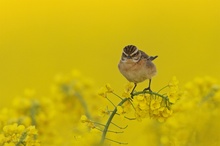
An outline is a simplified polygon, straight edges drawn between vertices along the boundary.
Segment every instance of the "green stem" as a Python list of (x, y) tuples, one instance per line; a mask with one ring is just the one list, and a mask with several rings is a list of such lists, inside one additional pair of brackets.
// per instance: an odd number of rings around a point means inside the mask
[(112, 92), (112, 94), (113, 94), (122, 100), (124, 99), (122, 98), (118, 95), (116, 93)]
[(87, 104), (83, 97), (80, 93), (75, 93), (74, 95), (76, 96), (83, 108), (85, 112), (85, 114), (90, 120), (92, 118), (90, 114), (88, 109)]
[(22, 134), (18, 142), (18, 144), (17, 142), (15, 146), (20, 146), (21, 144), (26, 145), (24, 142), (25, 139), (27, 135), (27, 132), (26, 132), (22, 133)]
[(204, 96), (200, 102), (200, 104), (201, 104), (213, 97), (218, 90), (219, 89), (215, 89), (211, 88), (207, 95)]
[[(123, 117), (129, 120), (136, 120), (136, 118), (130, 118), (125, 116)], [(121, 115), (117, 113), (116, 113), (116, 115)]]
[(108, 138), (105, 138), (108, 140), (116, 143), (121, 144), (127, 145), (128, 143), (119, 142)]
[(164, 89), (170, 86), (168, 85), (166, 85), (166, 86), (160, 89), (157, 93), (158, 93)]
[(95, 122), (92, 121), (92, 123), (96, 124), (97, 125), (104, 126), (105, 128), (105, 125), (101, 123)]
[(121, 129), (125, 129), (129, 126), (127, 124), (125, 127), (121, 127), (116, 124), (112, 122), (110, 123), (112, 124), (118, 128)]
[(32, 101), (32, 105), (30, 109), (30, 116), (32, 121), (32, 125), (38, 126), (37, 125), (36, 116), (39, 108), (39, 104), (35, 101)]
[(141, 94), (146, 94), (144, 93), (153, 94), (155, 95), (163, 98), (163, 99), (167, 99), (167, 96), (164, 96), (156, 92), (150, 91), (139, 91), (141, 92), (136, 92), (132, 94), (135, 96)]
[(107, 97), (105, 98), (115, 107), (116, 107), (112, 101)]
[[(102, 146), (104, 143), (104, 141), (106, 137), (106, 135), (108, 131), (109, 125), (110, 127), (111, 122), (115, 115), (117, 111), (117, 107), (115, 107), (109, 118), (103, 131), (102, 136), (100, 143)], [(128, 100), (130, 99), (128, 98), (126, 98), (122, 100), (117, 106), (121, 106), (122, 104)]]

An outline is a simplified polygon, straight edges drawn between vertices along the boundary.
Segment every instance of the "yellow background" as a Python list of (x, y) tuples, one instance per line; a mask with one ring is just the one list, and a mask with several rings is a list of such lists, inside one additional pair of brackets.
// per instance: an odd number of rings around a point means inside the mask
[[(219, 60), (220, 38), (220, 5), (218, 0), (156, 0), (152, 1), (148, 0), (112, 0), (108, 1), (100, 0), (24, 0), (0, 0), (0, 7), (0, 105), (9, 104), (11, 99), (17, 95), (22, 94), (25, 88), (33, 88), (37, 90), (38, 94), (43, 95), (47, 94), (54, 77), (57, 73), (67, 73), (74, 69), (79, 69), (84, 75), (95, 79), (98, 88), (106, 83), (110, 83), (117, 91), (121, 91), (127, 81), (119, 72), (117, 67), (123, 47), (129, 44), (133, 44), (150, 55), (158, 55), (159, 57), (155, 60), (158, 70), (158, 75), (154, 78), (152, 83), (153, 89), (158, 89), (167, 84), (173, 75), (176, 75), (182, 84), (192, 79), (196, 76), (202, 76), (209, 75), (215, 78), (220, 78)], [(137, 89), (142, 89), (147, 82), (140, 85)]]

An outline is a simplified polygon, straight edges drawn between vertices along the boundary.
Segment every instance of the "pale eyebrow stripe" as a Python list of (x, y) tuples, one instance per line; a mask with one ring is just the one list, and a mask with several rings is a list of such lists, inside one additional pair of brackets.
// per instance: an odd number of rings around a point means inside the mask
[(123, 51), (123, 52), (126, 56), (130, 56), (128, 54)]
[(129, 55), (132, 56), (139, 51), (138, 50), (137, 48), (132, 54)]

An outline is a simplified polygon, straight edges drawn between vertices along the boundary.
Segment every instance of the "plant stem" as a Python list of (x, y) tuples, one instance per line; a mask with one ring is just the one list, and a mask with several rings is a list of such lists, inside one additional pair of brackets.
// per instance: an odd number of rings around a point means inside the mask
[(141, 94), (148, 93), (149, 94), (153, 94), (157, 96), (164, 98), (162, 99), (167, 99), (167, 96), (164, 96), (156, 92), (150, 91), (139, 91), (141, 92), (137, 92), (133, 93), (133, 97), (134, 96)]
[(76, 96), (83, 108), (85, 112), (85, 114), (90, 120), (92, 118), (90, 114), (88, 109), (87, 104), (83, 97), (80, 93), (75, 93), (74, 95)]
[(100, 143), (102, 146), (104, 143), (104, 141), (106, 137), (106, 135), (108, 131), (109, 125), (110, 127), (111, 122), (115, 115), (117, 111), (117, 106), (121, 106), (122, 104), (128, 100), (130, 99), (128, 98), (126, 98), (122, 100), (114, 109), (109, 118), (103, 131), (102, 136)]
[(170, 86), (168, 85), (166, 85), (166, 86), (160, 89), (157, 93), (158, 93), (164, 89)]
[(116, 93), (112, 92), (112, 94), (113, 94), (122, 100), (124, 99), (122, 98), (118, 95)]

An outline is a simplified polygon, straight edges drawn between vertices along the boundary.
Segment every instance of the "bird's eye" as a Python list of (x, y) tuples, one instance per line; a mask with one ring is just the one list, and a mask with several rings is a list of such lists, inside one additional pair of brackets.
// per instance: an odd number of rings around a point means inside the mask
[(140, 57), (139, 57), (135, 56), (137, 57), (132, 57), (132, 59), (134, 62), (138, 62), (140, 59)]
[(137, 53), (133, 54), (132, 57), (136, 57), (139, 53), (138, 51)]
[(127, 61), (127, 57), (125, 56), (126, 57), (122, 56), (121, 59), (122, 62), (126, 62)]
[(127, 54), (123, 53), (122, 52), (122, 57), (127, 57)]

